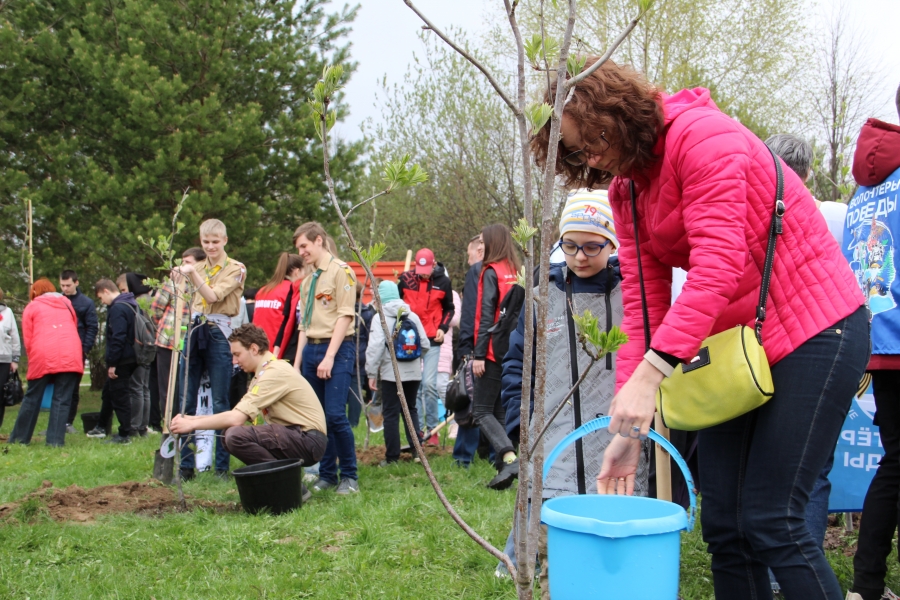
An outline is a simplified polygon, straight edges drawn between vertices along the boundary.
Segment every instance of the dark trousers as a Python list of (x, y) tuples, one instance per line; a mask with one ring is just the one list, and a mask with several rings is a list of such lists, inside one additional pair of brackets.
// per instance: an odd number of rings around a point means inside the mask
[[(158, 410), (158, 421), (154, 421), (154, 417), (152, 411), (150, 420), (151, 424), (159, 423), (160, 429), (164, 421), (164, 413), (168, 395), (168, 387), (173, 354), (173, 350), (161, 347), (157, 347), (157, 351), (155, 363), (156, 365), (157, 384), (159, 401)], [(180, 409), (177, 401), (173, 401), (173, 414), (177, 413)]]
[(80, 386), (80, 382), (73, 390), (71, 402), (68, 415), (66, 421), (67, 424), (74, 424), (77, 414), (78, 407), (80, 399), (80, 395), (79, 390)]
[[(381, 380), (382, 396), (382, 407), (384, 420), (385, 460), (390, 463), (398, 461), (400, 456), (400, 443), (399, 422), (402, 420), (408, 443), (413, 447), (413, 435), (417, 436), (421, 442), (422, 438), (420, 432), (411, 433), (402, 414), (401, 402), (396, 382)], [(419, 424), (416, 400), (420, 382), (415, 381), (402, 382), (402, 387), (406, 401), (413, 423)]]
[(879, 428), (881, 441), (885, 452), (878, 469), (868, 489), (864, 503), (862, 521), (860, 525), (857, 549), (854, 559), (854, 578), (853, 591), (861, 594), (864, 600), (877, 599), (882, 596), (887, 570), (887, 560), (890, 553), (894, 534), (898, 526), (900, 495), (900, 371), (872, 371), (876, 409), (875, 423)]
[(311, 465), (319, 462), (325, 451), (328, 439), (324, 433), (314, 430), (304, 432), (300, 426), (286, 426), (275, 424), (231, 427), (225, 431), (224, 443), (229, 453), (248, 465), (294, 458), (301, 459), (304, 465)]
[(81, 375), (77, 373), (58, 373), (44, 376), (38, 379), (28, 381), (28, 386), (14, 426), (9, 438), (9, 443), (19, 443), (26, 444), (30, 443), (39, 415), (45, 389), (48, 383), (53, 383), (54, 387), (46, 440), (46, 446), (63, 446), (65, 438), (65, 419), (68, 414), (71, 399), (72, 389), (80, 381)]
[(323, 406), (328, 432), (328, 445), (320, 463), (319, 475), (323, 480), (332, 483), (338, 483), (338, 460), (340, 460), (340, 478), (358, 480), (354, 434), (347, 417), (346, 404), (350, 381), (356, 358), (354, 343), (346, 339), (340, 346), (334, 360), (330, 379), (320, 379), (317, 374), (317, 367), (324, 359), (329, 343), (308, 344), (303, 348), (301, 369), (303, 377), (309, 382)]
[[(159, 380), (157, 358), (150, 364), (149, 385), (149, 394), (150, 400), (149, 419), (148, 424), (150, 428), (161, 429), (162, 418), (158, 380)], [(157, 357), (159, 354), (159, 348), (157, 348)], [(165, 398), (164, 394), (161, 398)], [(165, 373), (168, 375), (168, 371)]]
[[(217, 414), (231, 410), (229, 401), (233, 368), (230, 345), (220, 328), (210, 323), (195, 324), (191, 331), (189, 354), (188, 380), (185, 386), (183, 380), (184, 376), (185, 360), (181, 361), (178, 384), (177, 405), (173, 410), (180, 413), (181, 391), (186, 388), (185, 414), (193, 416), (196, 412), (201, 377), (205, 369), (210, 380), (213, 413)], [(229, 471), (230, 456), (225, 447), (222, 437), (216, 436), (215, 467), (216, 471)], [(193, 469), (195, 465), (195, 457), (193, 452), (188, 446), (194, 438), (188, 437), (183, 440), (181, 468)], [(199, 349), (198, 335), (202, 333), (196, 328), (207, 328), (204, 332), (207, 336), (205, 348)]]
[(719, 599), (748, 600), (773, 597), (766, 567), (771, 568), (786, 598), (842, 600), (843, 596), (838, 581), (826, 559), (820, 542), (812, 537), (806, 523), (806, 506), (818, 477), (834, 448), (853, 396), (867, 364), (869, 353), (869, 324), (864, 306), (800, 346), (772, 367), (775, 395), (767, 404), (747, 414), (717, 426), (702, 430), (699, 436), (699, 466), (703, 489), (702, 531), (711, 555), (715, 594)]
[[(133, 433), (131, 426), (132, 406), (131, 388), (130, 381), (137, 367), (136, 363), (116, 366), (116, 379), (108, 378), (101, 393), (102, 401), (99, 421), (100, 425), (109, 422), (114, 411), (119, 422), (119, 436), (126, 437)], [(113, 433), (108, 430), (108, 434)]]
[(229, 405), (232, 410), (248, 392), (249, 378), (249, 374), (238, 368), (233, 371), (230, 385), (229, 398)]
[(502, 462), (504, 453), (513, 451), (514, 447), (505, 430), (505, 422), (506, 412), (502, 404), (500, 395), (502, 367), (498, 363), (485, 359), (485, 371), (483, 375), (475, 378), (474, 395), (474, 418), (481, 431), (487, 438), (496, 453), (496, 461), (498, 465)]
[[(11, 363), (0, 363), (0, 391), (1, 393), (10, 375)], [(0, 392), (0, 426), (2, 426), (6, 407), (5, 400)]]
[[(71, 402), (66, 422), (68, 425), (74, 424), (77, 413), (80, 397), (79, 389), (80, 387), (80, 379), (77, 385), (76, 385), (72, 394)], [(1, 418), (0, 422), (2, 422)], [(83, 358), (84, 360), (84, 353)]]

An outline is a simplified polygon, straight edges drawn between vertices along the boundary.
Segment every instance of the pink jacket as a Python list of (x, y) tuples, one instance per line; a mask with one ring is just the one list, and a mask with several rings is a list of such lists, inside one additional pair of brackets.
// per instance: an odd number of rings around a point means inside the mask
[(438, 368), (438, 372), (448, 373), (452, 373), (453, 351), (453, 328), (459, 326), (461, 311), (461, 301), (458, 293), (454, 290), (452, 293), (454, 306), (454, 315), (450, 322), (450, 326), (444, 337), (443, 343), (439, 346), (440, 350), (440, 355)]
[(84, 361), (81, 342), (77, 327), (77, 318), (69, 300), (59, 293), (47, 293), (38, 297), (27, 305), (23, 312), (22, 325), (25, 348), (28, 359), (28, 371), (26, 376), (29, 381), (38, 379), (46, 375), (68, 372), (84, 374)]
[[(698, 88), (663, 97), (665, 125), (655, 150), (662, 157), (650, 172), (635, 177), (642, 257), (653, 349), (687, 360), (695, 356), (705, 338), (739, 324), (753, 325), (761, 281), (761, 274), (775, 198), (776, 172), (773, 159), (763, 142), (742, 125), (718, 110), (706, 89)], [(782, 163), (785, 184), (784, 199), (786, 206), (783, 234), (778, 237), (773, 273), (762, 336), (768, 359), (773, 365), (815, 335), (854, 311), (865, 302), (852, 274), (813, 199), (797, 175)], [(612, 183), (609, 193), (620, 243), (620, 260), (623, 276), (624, 329), (630, 339), (617, 356), (617, 389), (629, 379), (645, 351), (628, 179), (618, 176)], [(671, 306), (672, 267), (689, 271), (682, 293)]]

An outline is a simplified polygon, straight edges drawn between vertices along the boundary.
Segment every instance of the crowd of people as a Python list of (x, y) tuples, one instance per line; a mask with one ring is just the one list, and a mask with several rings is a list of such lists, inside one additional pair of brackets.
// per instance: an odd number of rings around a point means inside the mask
[[(844, 254), (848, 205), (815, 200), (804, 184), (811, 172), (812, 148), (800, 137), (782, 134), (763, 141), (718, 109), (702, 87), (666, 96), (635, 70), (608, 62), (575, 88), (563, 114), (555, 171), (572, 191), (563, 205), (544, 304), (546, 344), (545, 418), (554, 413), (593, 359), (578, 341), (573, 315), (589, 309), (606, 332), (619, 325), (631, 340), (593, 366), (543, 436), (548, 449), (577, 427), (599, 415), (611, 416), (609, 429), (585, 438), (563, 452), (544, 482), (543, 499), (590, 493), (654, 495), (655, 469), (648, 436), (662, 382), (695, 357), (707, 337), (741, 324), (753, 325), (769, 360), (775, 393), (762, 407), (682, 438), (703, 495), (702, 530), (712, 556), (713, 583), (718, 598), (841, 598), (843, 593), (823, 551), (834, 448), (852, 399), (870, 372), (885, 455), (866, 498), (850, 600), (897, 599), (885, 585), (886, 564), (898, 518), (900, 487), (900, 426), (897, 377), (900, 355), (870, 341), (880, 323), (866, 306), (870, 296), (897, 294), (889, 280), (863, 294)], [(86, 434), (115, 444), (163, 430), (174, 361), (179, 369), (170, 432), (186, 436), (179, 469), (186, 481), (196, 475), (191, 433), (217, 430), (214, 473), (227, 478), (232, 453), (247, 465), (292, 457), (303, 460), (312, 492), (359, 493), (355, 432), (363, 408), (378, 402), (384, 416), (385, 469), (400, 459), (401, 391), (415, 428), (403, 426), (407, 443), (436, 444), (441, 404), (452, 374), (470, 368), (475, 382), (467, 418), (455, 423), (453, 459), (465, 469), (480, 452), (497, 468), (488, 488), (509, 489), (521, 470), (519, 447), (526, 326), (518, 250), (506, 225), (490, 223), (468, 241), (468, 269), (461, 290), (454, 290), (450, 275), (428, 247), (417, 250), (412, 268), (391, 279), (361, 282), (320, 223), (307, 222), (293, 233), (295, 252), (280, 254), (272, 278), (256, 291), (245, 287), (246, 267), (226, 253), (226, 225), (212, 218), (199, 226), (200, 247), (185, 250), (181, 263), (155, 291), (136, 272), (95, 282), (93, 292), (106, 309), (103, 336), (107, 376), (98, 426)], [(97, 310), (70, 269), (60, 274), (61, 295), (47, 278), (34, 282), (22, 322), (28, 361), (28, 390), (9, 441), (30, 442), (46, 385), (55, 385), (46, 443), (61, 446), (74, 427), (85, 357), (98, 339)], [(865, 189), (881, 185), (900, 168), (900, 127), (872, 119), (863, 127), (852, 174)], [(18, 367), (20, 348), (13, 313), (0, 303), (0, 386)], [(533, 138), (534, 160), (543, 167), (548, 161), (548, 125)], [(208, 381), (211, 411), (197, 415), (201, 381)], [(366, 283), (379, 291), (380, 306), (361, 302)], [(546, 567), (541, 572), (542, 597), (549, 597)], [(515, 560), (514, 530), (505, 550)], [(538, 555), (546, 557), (546, 533), (542, 533)], [(385, 315), (388, 337), (376, 315)], [(112, 433), (113, 412), (120, 427)]]

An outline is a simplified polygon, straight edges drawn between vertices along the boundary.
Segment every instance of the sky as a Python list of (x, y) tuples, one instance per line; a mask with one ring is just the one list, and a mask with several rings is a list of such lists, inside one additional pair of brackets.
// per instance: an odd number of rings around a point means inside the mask
[[(335, 127), (335, 135), (354, 140), (362, 137), (361, 124), (367, 119), (380, 120), (381, 112), (374, 104), (381, 80), (386, 77), (388, 83), (401, 83), (414, 53), (421, 53), (422, 47), (417, 35), (423, 23), (401, 0), (360, 0), (361, 8), (349, 38), (353, 60), (358, 61), (358, 67), (345, 88), (346, 100), (350, 110), (349, 118)], [(897, 124), (898, 118), (894, 104), (894, 94), (900, 81), (900, 53), (894, 40), (900, 20), (900, 0), (819, 0), (818, 6), (810, 7), (808, 17), (820, 27), (837, 4), (845, 4), (850, 26), (858, 35), (863, 55), (879, 66), (878, 73), (883, 84), (872, 92), (874, 98), (884, 98), (874, 116)], [(445, 30), (450, 24), (464, 29), (470, 39), (487, 30), (487, 18), (496, 18), (496, 13), (488, 5), (502, 4), (502, 0), (414, 0), (414, 4), (437, 26)], [(334, 5), (338, 7), (345, 4), (339, 0)]]

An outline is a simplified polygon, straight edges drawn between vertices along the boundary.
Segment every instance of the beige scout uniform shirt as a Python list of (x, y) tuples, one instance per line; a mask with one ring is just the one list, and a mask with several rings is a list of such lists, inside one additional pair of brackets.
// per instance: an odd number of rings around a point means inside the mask
[(208, 259), (198, 262), (194, 267), (215, 294), (218, 300), (210, 304), (205, 301), (200, 293), (195, 294), (191, 307), (192, 313), (208, 314), (219, 314), (234, 318), (240, 311), (241, 305), (240, 300), (243, 292), (246, 273), (246, 269), (243, 264), (225, 255), (220, 269), (209, 264)]
[(316, 283), (314, 305), (309, 325), (305, 327), (304, 318), (306, 314), (306, 306), (314, 274), (307, 276), (301, 284), (299, 302), (300, 318), (299, 331), (306, 331), (307, 339), (324, 339), (331, 338), (338, 318), (344, 316), (351, 317), (351, 321), (346, 333), (348, 336), (354, 334), (354, 324), (352, 318), (355, 314), (356, 290), (355, 292), (356, 280), (353, 271), (347, 264), (325, 252), (315, 268), (323, 270)]
[(327, 434), (325, 417), (322, 406), (310, 384), (285, 361), (278, 360), (271, 352), (267, 353), (250, 384), (248, 392), (234, 408), (246, 415), (253, 422), (261, 412), (267, 423), (288, 426), (300, 425), (303, 431), (316, 430)]

